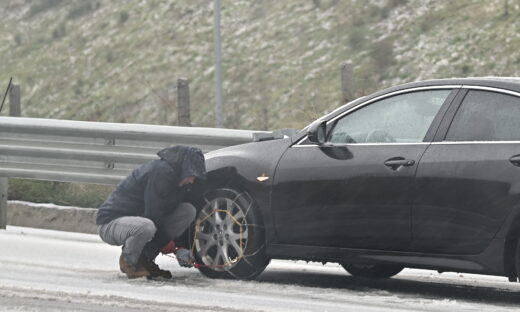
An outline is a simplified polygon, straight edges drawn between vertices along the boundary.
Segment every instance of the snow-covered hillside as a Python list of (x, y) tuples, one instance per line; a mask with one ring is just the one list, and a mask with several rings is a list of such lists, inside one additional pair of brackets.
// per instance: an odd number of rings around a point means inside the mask
[[(271, 129), (303, 126), (318, 116), (338, 106), (340, 101), (340, 67), (343, 62), (350, 61), (355, 65), (356, 92), (358, 96), (393, 84), (440, 77), (496, 75), (515, 76), (520, 75), (520, 0), (458, 1), (416, 0), (299, 0), (276, 1), (222, 0), (222, 15), (224, 98), (227, 128)], [(23, 110), (25, 116), (87, 120), (173, 124), (176, 119), (176, 82), (179, 77), (191, 78), (192, 117), (194, 125), (214, 127), (213, 0), (138, 0), (134, 1), (110, 0), (7, 0), (0, 3), (0, 90), (11, 76), (22, 86)]]

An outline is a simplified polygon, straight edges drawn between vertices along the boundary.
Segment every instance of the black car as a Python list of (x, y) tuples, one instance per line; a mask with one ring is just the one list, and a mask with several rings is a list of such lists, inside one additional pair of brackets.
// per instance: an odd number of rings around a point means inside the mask
[(209, 186), (196, 221), (193, 245), (203, 274), (212, 277), (252, 278), (261, 273), (271, 259), (294, 259), (324, 262), (339, 262), (351, 275), (369, 277), (391, 277), (407, 267), (508, 276), (514, 282), (520, 273), (520, 78), (470, 78), (425, 81), (396, 86), (356, 100), (341, 107), (293, 135), (236, 146), (218, 150), (206, 154)]

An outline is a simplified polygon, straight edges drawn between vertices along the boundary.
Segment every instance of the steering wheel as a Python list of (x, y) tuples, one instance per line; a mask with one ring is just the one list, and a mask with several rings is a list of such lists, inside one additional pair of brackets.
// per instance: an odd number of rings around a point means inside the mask
[(394, 138), (387, 132), (383, 130), (374, 130), (370, 132), (369, 133), (366, 138), (366, 143), (387, 143), (396, 142), (395, 138)]

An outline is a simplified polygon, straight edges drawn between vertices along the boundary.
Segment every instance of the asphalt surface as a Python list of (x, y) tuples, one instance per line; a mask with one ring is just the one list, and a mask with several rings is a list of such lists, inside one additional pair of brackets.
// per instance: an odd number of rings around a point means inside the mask
[(349, 275), (338, 265), (274, 260), (263, 274), (253, 281), (217, 280), (205, 278), (195, 269), (180, 268), (173, 259), (161, 255), (157, 262), (161, 267), (171, 270), (174, 276), (172, 280), (159, 280), (151, 281), (144, 279), (128, 280), (119, 270), (117, 264), (120, 249), (103, 243), (96, 235), (83, 234), (16, 227), (8, 227), (7, 231), (0, 231), (0, 311), (204, 311), (381, 311), (517, 311), (520, 304), (520, 283), (510, 283), (503, 277), (450, 273), (439, 274), (433, 271), (407, 269), (393, 279), (377, 280), (355, 278)]

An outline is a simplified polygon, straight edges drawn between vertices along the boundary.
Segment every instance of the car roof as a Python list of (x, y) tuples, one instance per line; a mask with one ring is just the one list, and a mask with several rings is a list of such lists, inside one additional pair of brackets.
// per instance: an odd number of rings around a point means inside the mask
[(388, 93), (388, 91), (392, 91), (410, 88), (426, 86), (458, 85), (466, 85), (483, 86), (500, 88), (520, 92), (520, 78), (514, 77), (470, 77), (466, 78), (460, 78), (438, 79), (421, 81), (408, 83), (400, 85), (385, 89), (375, 93), (375, 94), (384, 93)]

